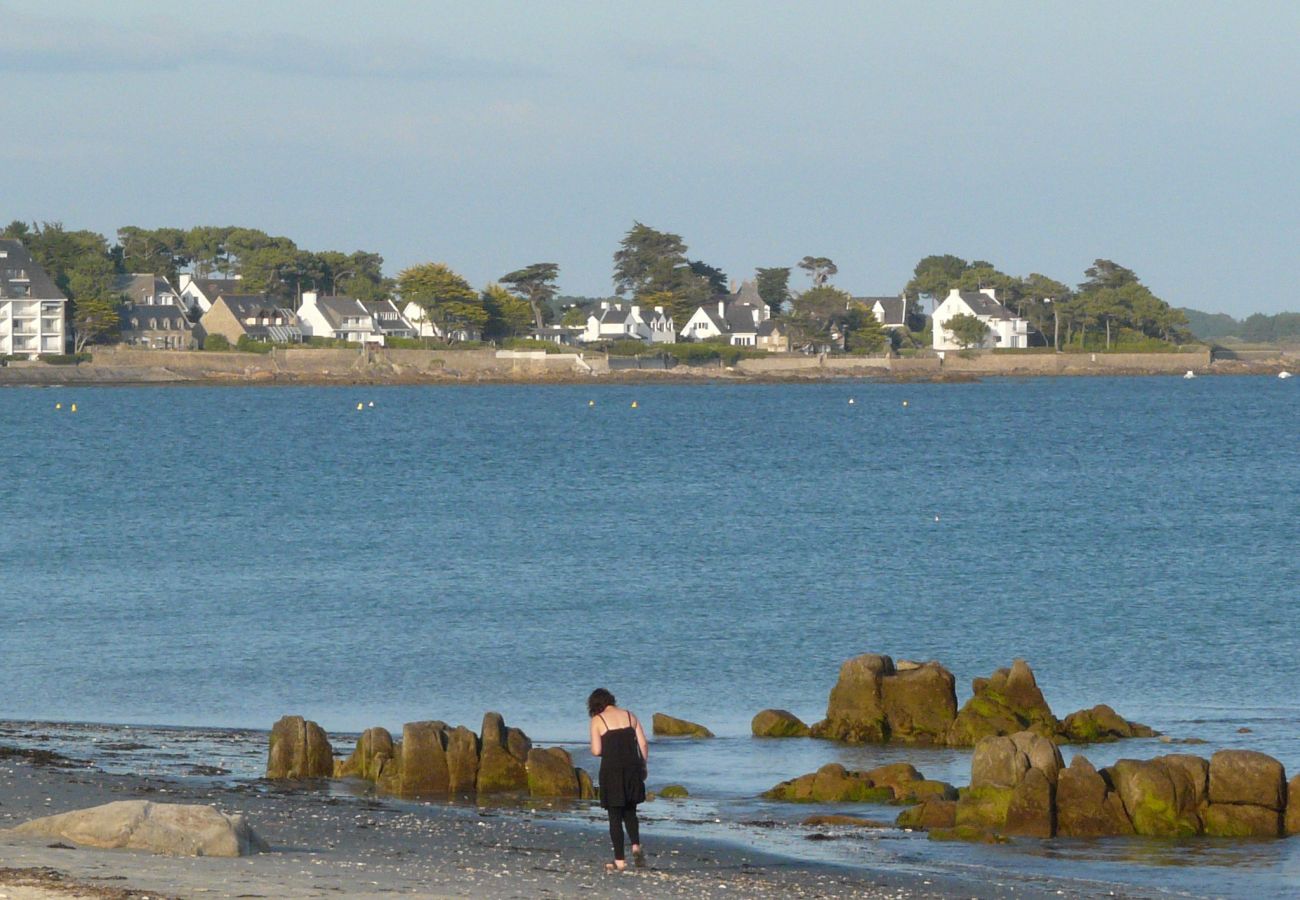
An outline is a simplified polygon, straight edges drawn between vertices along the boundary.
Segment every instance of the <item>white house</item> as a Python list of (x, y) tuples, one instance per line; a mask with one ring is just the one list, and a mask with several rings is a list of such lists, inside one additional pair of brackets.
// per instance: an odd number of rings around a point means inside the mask
[(885, 328), (892, 328), (897, 329), (906, 327), (906, 299), (901, 296), (888, 296), (886, 297), (874, 297), (854, 298), (869, 308), (880, 325)]
[(724, 338), (731, 344), (737, 346), (758, 347), (760, 332), (771, 317), (770, 309), (758, 294), (756, 284), (752, 281), (747, 281), (741, 286), (740, 290), (715, 304), (698, 307), (681, 330), (681, 337), (690, 340), (702, 340)]
[(661, 305), (650, 309), (634, 303), (626, 304), (602, 300), (600, 306), (589, 314), (585, 328), (580, 339), (584, 343), (609, 340), (642, 340), (651, 343), (675, 343), (676, 337), (672, 322)]
[(386, 338), (392, 337), (405, 338), (414, 338), (418, 335), (415, 326), (405, 317), (392, 300), (386, 299), (377, 301), (361, 301), (362, 305), (371, 316), (376, 330)]
[(41, 354), (63, 354), (66, 350), (65, 312), (67, 300), (41, 266), (34, 261), (20, 240), (0, 239), (0, 356), (16, 355), (34, 358)]
[(328, 338), (356, 343), (372, 343), (380, 345), (384, 344), (384, 336), (376, 326), (370, 313), (360, 301), (354, 298), (339, 296), (322, 296), (314, 292), (304, 292), (301, 305), (297, 312), (300, 327), (305, 335)]
[(220, 295), (244, 295), (239, 275), (232, 279), (196, 278), (188, 273), (180, 273), (178, 281), (179, 297), (190, 311), (197, 310), (199, 315), (207, 313)]
[(975, 316), (989, 328), (984, 340), (972, 347), (978, 349), (1005, 348), (1021, 348), (1029, 346), (1029, 325), (1026, 319), (1018, 317), (996, 300), (994, 288), (984, 288), (977, 292), (962, 291), (954, 287), (933, 313), (933, 348), (940, 351), (959, 350), (961, 346), (946, 327), (948, 321), (955, 316), (963, 314)]
[(406, 319), (416, 330), (417, 336), (423, 338), (444, 339), (445, 335), (441, 328), (428, 314), (427, 310), (419, 304), (413, 301), (408, 301), (402, 308), (401, 312)]

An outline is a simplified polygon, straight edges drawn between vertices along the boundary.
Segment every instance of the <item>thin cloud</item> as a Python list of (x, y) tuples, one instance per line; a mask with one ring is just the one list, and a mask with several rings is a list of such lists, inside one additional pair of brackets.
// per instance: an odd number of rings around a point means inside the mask
[(353, 79), (358, 78), (424, 81), (534, 77), (545, 73), (536, 66), (513, 61), (461, 55), (410, 42), (386, 42), (381, 46), (356, 42), (339, 43), (305, 42), (298, 36), (257, 34), (196, 33), (174, 21), (117, 23), (95, 22), (20, 14), (0, 8), (0, 27), (5, 33), (5, 49), (0, 54), (0, 72), (16, 74), (59, 74), (168, 72), (205, 67), (223, 67), (280, 75)]

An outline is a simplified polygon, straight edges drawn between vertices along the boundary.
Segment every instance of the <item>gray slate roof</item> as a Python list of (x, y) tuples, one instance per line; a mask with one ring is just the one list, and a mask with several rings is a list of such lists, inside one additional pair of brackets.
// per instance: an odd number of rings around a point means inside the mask
[(144, 297), (176, 293), (165, 277), (149, 273), (118, 274), (113, 278), (112, 292), (126, 295), (129, 303), (138, 303)]
[(370, 313), (360, 301), (352, 297), (340, 296), (323, 296), (317, 298), (316, 305), (321, 311), (333, 329), (345, 329), (344, 320), (349, 317), (360, 317), (366, 320), (366, 329), (370, 328)]
[(877, 302), (882, 306), (884, 315), (880, 325), (905, 325), (905, 302), (903, 298), (898, 296), (872, 296), (870, 297), (853, 298), (857, 301), (862, 303), (869, 308), (873, 308)]
[(986, 316), (999, 319), (1011, 319), (1016, 317), (1004, 306), (981, 292), (961, 291), (959, 296), (974, 312), (978, 316)]
[(202, 279), (194, 279), (192, 283), (200, 290), (208, 300), (214, 302), (220, 296), (241, 295), (240, 291), (243, 285), (241, 279), (219, 279), (206, 278)]
[(5, 299), (19, 298), (24, 299), (66, 300), (66, 298), (43, 268), (34, 261), (26, 247), (18, 239), (0, 239), (0, 251), (6, 254), (4, 258), (0, 258), (0, 298)]
[(273, 301), (265, 295), (239, 294), (221, 294), (217, 299), (222, 300), (240, 320), (251, 317), (262, 318), (281, 318), (288, 322), (296, 323), (296, 316), (292, 311), (275, 305)]
[(764, 304), (759, 301), (738, 300), (727, 305), (725, 309), (727, 326), (725, 330), (731, 333), (756, 333), (759, 321), (761, 320)]
[[(122, 330), (140, 331), (169, 329), (174, 331), (181, 330), (189, 330), (193, 327), (180, 307), (170, 304), (142, 304), (135, 303), (125, 305), (120, 317)], [(151, 320), (157, 324), (150, 326)], [(139, 323), (133, 325), (133, 320)]]

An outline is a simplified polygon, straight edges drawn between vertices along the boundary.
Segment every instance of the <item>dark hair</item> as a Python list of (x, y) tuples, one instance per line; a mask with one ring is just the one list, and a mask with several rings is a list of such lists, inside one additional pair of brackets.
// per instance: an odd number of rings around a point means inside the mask
[(616, 704), (615, 696), (605, 688), (598, 688), (590, 694), (587, 703), (589, 716), (594, 717), (603, 712), (607, 708)]

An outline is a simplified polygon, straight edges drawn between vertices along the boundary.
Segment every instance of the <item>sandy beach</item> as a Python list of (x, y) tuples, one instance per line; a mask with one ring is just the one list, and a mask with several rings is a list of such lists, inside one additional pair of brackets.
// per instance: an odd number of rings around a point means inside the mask
[[(202, 786), (164, 778), (106, 774), (96, 769), (33, 756), (30, 751), (7, 751), (0, 758), (0, 826), (6, 829), (35, 817), (126, 799), (212, 804), (225, 811), (244, 813), (273, 851), (239, 859), (164, 857), (129, 851), (99, 850), (0, 832), (0, 898), (272, 897), (541, 897), (608, 896), (942, 898), (1081, 896), (1143, 896), (1129, 892), (1116, 893), (1113, 885), (1059, 884), (1024, 876), (971, 878), (927, 872), (889, 873), (816, 864), (754, 852), (742, 846), (713, 840), (656, 837), (654, 803), (644, 807), (648, 867), (615, 876), (602, 872), (608, 852), (602, 811), (592, 807), (585, 821), (562, 820), (544, 807), (526, 809), (401, 803), (312, 784), (285, 786), (258, 781), (230, 786)], [(868, 829), (824, 828), (813, 831), (823, 840), (871, 840)]]

